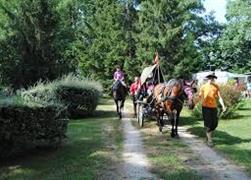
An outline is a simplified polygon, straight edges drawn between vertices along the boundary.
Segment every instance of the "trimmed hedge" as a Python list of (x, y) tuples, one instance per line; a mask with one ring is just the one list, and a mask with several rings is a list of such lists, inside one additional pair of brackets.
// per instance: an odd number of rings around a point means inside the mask
[(37, 147), (52, 147), (57, 146), (64, 140), (67, 127), (69, 121), (68, 116), (73, 117), (83, 117), (92, 115), (96, 108), (102, 91), (102, 87), (99, 83), (71, 75), (69, 75), (52, 82), (39, 82), (27, 90), (23, 89), (18, 91), (17, 95), (6, 97), (5, 93), (0, 94), (0, 145), (0, 157), (4, 158), (15, 155), (30, 149)]
[(84, 117), (89, 116), (93, 114), (98, 104), (99, 98), (102, 92), (102, 87), (99, 83), (86, 79), (79, 77), (74, 76), (70, 74), (70, 75), (64, 77), (58, 80), (52, 82), (46, 83), (39, 82), (35, 86), (30, 88), (31, 89), (21, 91), (21, 96), (25, 99), (29, 101), (31, 100), (41, 104), (45, 103), (43, 102), (62, 103), (67, 107), (70, 118)]
[(61, 87), (57, 89), (57, 95), (62, 102), (67, 105), (68, 112), (70, 116), (70, 117), (75, 118), (81, 117), (85, 117), (93, 114), (98, 104), (99, 98), (99, 92), (95, 89), (80, 89), (64, 86), (59, 86)]
[(68, 121), (66, 114), (66, 110), (62, 107), (56, 105), (52, 106), (51, 105), (45, 106), (34, 105), (29, 105), (25, 103), (17, 102), (14, 98), (4, 103), (0, 103), (0, 144), (1, 142), (0, 151), (0, 157), (4, 158), (18, 154), (32, 148), (45, 146), (51, 147), (58, 146), (62, 141), (65, 137)]

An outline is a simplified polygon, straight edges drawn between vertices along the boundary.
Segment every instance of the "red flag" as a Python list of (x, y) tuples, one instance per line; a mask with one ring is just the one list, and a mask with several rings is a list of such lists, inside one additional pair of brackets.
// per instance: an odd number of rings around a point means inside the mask
[(158, 64), (159, 62), (159, 57), (158, 52), (155, 53), (155, 57), (153, 63), (154, 64)]

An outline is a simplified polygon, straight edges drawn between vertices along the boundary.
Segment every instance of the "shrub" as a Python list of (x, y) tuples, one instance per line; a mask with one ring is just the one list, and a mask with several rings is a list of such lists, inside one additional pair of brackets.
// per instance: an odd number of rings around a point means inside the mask
[(44, 105), (45, 104), (60, 104), (55, 95), (56, 85), (50, 82), (43, 82), (39, 81), (28, 89), (27, 90), (23, 89), (16, 93), (19, 94), (21, 96), (24, 102), (34, 102), (38, 104)]
[(18, 154), (26, 150), (31, 149), (35, 147), (48, 146), (50, 147), (59, 145), (62, 141), (64, 139), (67, 128), (68, 120), (66, 115), (66, 111), (64, 107), (57, 104), (51, 105), (45, 105), (38, 104), (34, 102), (23, 101), (21, 97), (16, 96), (16, 97), (7, 98), (1, 102), (0, 107), (0, 144), (1, 142), (0, 151), (0, 157), (7, 157)]
[(71, 75), (69, 75), (65, 77), (58, 81), (56, 92), (57, 97), (65, 104), (67, 105), (70, 116), (71, 117), (75, 118), (80, 117), (85, 117), (93, 114), (98, 104), (99, 98), (101, 94), (102, 90), (102, 88), (100, 84), (96, 82), (85, 79), (79, 77), (75, 77)]
[[(233, 83), (231, 82), (228, 83), (224, 85), (223, 84), (218, 87), (220, 87), (221, 95), (223, 99), (224, 103), (227, 108), (226, 112), (222, 113), (221, 112), (220, 110), (219, 114), (220, 118), (226, 119), (235, 117), (237, 115), (236, 112), (241, 105), (242, 105), (241, 100), (241, 89), (235, 87)], [(194, 109), (192, 114), (193, 116), (198, 118), (202, 118), (201, 105), (201, 103), (198, 103)], [(221, 106), (218, 102), (218, 109), (222, 110), (221, 109)]]
[(10, 96), (14, 94), (13, 91), (13, 89), (9, 87), (1, 86), (0, 87), (0, 97), (6, 96)]
[(62, 77), (61, 79), (50, 82), (39, 82), (35, 85), (27, 90), (22, 90), (20, 93), (23, 98), (28, 101), (34, 101), (41, 104), (49, 102), (52, 104), (57, 103), (62, 103), (67, 107), (69, 115), (73, 118), (78, 117), (85, 117), (93, 114), (98, 104), (98, 101), (102, 91), (102, 87), (99, 83), (86, 79), (79, 77), (74, 76), (72, 74)]

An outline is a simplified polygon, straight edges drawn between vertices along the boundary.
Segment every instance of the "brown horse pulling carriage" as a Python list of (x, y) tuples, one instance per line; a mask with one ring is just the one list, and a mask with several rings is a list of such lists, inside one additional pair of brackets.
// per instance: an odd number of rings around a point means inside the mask
[[(138, 96), (137, 107), (137, 119), (140, 127), (144, 127), (144, 122), (147, 117), (154, 118), (157, 120), (157, 123), (161, 132), (164, 126), (170, 121), (172, 126), (171, 135), (173, 137), (178, 136), (178, 128), (180, 113), (186, 100), (189, 108), (193, 108), (194, 104), (193, 100), (193, 96), (197, 89), (194, 86), (194, 81), (189, 82), (181, 79), (172, 79), (167, 82), (164, 81), (164, 77), (159, 65), (155, 63), (155, 65), (145, 68), (142, 73), (140, 78), (142, 86), (140, 92)], [(154, 87), (148, 93), (147, 85), (149, 81)]]

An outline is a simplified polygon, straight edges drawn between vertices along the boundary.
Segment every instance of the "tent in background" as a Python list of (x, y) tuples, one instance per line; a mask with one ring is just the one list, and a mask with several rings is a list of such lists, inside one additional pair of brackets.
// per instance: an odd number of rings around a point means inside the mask
[[(243, 74), (232, 73), (230, 72), (217, 70), (215, 71), (214, 71), (216, 76), (217, 76), (216, 82), (219, 83), (225, 84), (226, 83), (230, 80), (234, 80), (238, 78), (240, 82), (246, 83), (247, 77), (247, 75)], [(211, 71), (205, 71), (203, 72), (199, 72), (195, 74), (193, 74), (193, 79), (197, 80), (198, 84), (201, 85), (206, 80), (205, 77), (211, 73), (213, 72)]]

